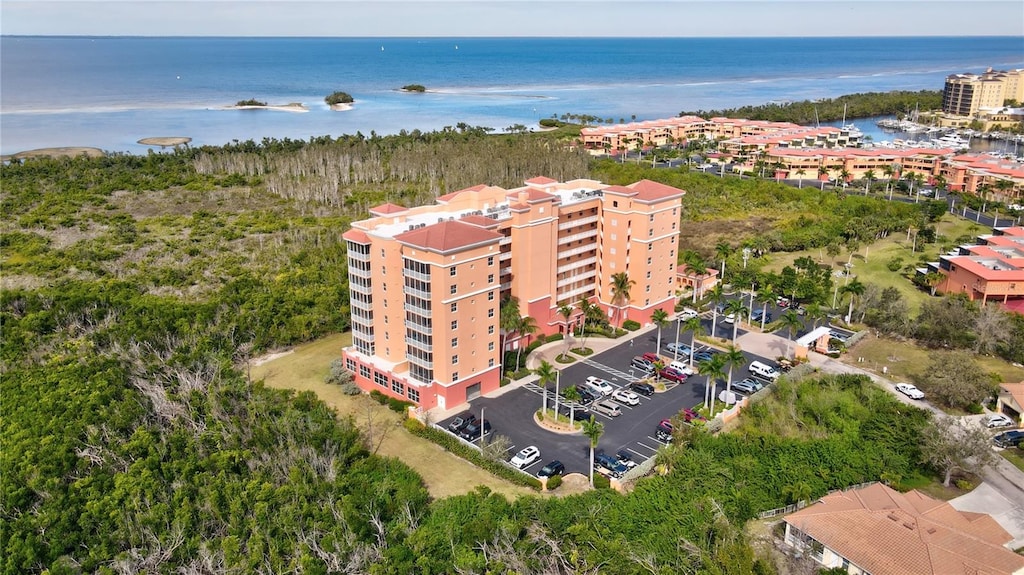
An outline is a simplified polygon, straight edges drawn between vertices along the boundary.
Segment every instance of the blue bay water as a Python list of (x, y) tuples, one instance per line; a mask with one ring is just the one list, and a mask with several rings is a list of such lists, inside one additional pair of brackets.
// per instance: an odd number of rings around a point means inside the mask
[[(941, 89), (946, 74), (1024, 67), (1024, 37), (947, 38), (625, 39), (477, 38), (237, 38), (21, 37), (0, 37), (0, 153), (54, 146), (93, 146), (112, 151), (146, 152), (137, 139), (158, 136), (190, 136), (194, 145), (219, 145), (235, 140), (371, 133), (390, 134), (405, 129), (431, 130), (463, 123), (503, 129), (516, 123), (534, 127), (539, 119), (568, 113), (587, 114), (618, 120), (665, 118), (686, 110), (712, 109), (779, 100), (804, 100), (870, 91)], [(273, 104), (304, 103), (309, 113), (223, 109), (249, 97)], [(329, 111), (322, 98), (337, 89), (352, 94), (357, 102), (350, 112)], [(424, 94), (401, 93), (397, 88), (415, 82), (431, 90)]]

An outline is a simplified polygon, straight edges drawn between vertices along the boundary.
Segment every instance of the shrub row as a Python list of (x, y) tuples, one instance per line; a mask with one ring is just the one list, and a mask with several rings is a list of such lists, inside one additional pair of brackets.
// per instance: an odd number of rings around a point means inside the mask
[(377, 390), (372, 390), (369, 395), (381, 405), (386, 405), (393, 411), (400, 413), (407, 413), (407, 408), (416, 404), (388, 396)]
[(635, 331), (641, 327), (640, 323), (634, 320), (625, 320), (622, 324), (623, 329), (631, 331)]
[(541, 489), (541, 481), (534, 477), (513, 469), (501, 462), (488, 459), (482, 456), (478, 450), (469, 446), (451, 434), (431, 426), (425, 426), (416, 419), (407, 419), (404, 426), (412, 434), (429, 440), (439, 445), (448, 451), (485, 470), (502, 479), (537, 490)]

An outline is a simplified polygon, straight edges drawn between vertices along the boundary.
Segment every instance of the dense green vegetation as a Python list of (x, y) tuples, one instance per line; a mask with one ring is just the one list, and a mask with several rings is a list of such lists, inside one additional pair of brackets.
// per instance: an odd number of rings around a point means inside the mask
[(338, 104), (346, 104), (354, 102), (354, 98), (348, 93), (341, 91), (337, 91), (323, 98), (327, 104), (332, 106)]
[[(913, 475), (918, 425), (923, 420), (859, 377), (801, 381), (753, 409), (751, 423), (734, 436), (686, 435), (661, 456), (670, 473), (643, 481), (627, 496), (604, 489), (562, 499), (523, 498), (513, 502), (481, 489), (464, 496), (430, 502), (420, 478), (399, 462), (374, 456), (352, 421), (339, 421), (315, 396), (270, 391), (235, 369), (259, 352), (347, 328), (346, 252), (339, 237), (349, 222), (384, 200), (408, 205), (430, 201), (435, 195), (483, 182), (510, 187), (539, 174), (563, 180), (591, 176), (620, 184), (647, 177), (685, 188), (696, 207), (683, 218), (726, 217), (740, 198), (765, 217), (785, 207), (770, 225), (782, 248), (822, 240), (802, 237), (800, 227), (817, 227), (865, 238), (922, 214), (813, 190), (786, 191), (774, 184), (607, 163), (591, 168), (585, 155), (552, 145), (562, 133), (525, 137), (489, 136), (481, 129), (461, 125), (441, 132), (248, 142), (141, 156), (31, 160), (0, 166), (3, 287), (0, 297), (0, 389), (4, 443), (0, 458), (0, 569), (3, 573), (74, 572), (285, 572), (450, 573), (460, 571), (582, 573), (773, 573), (773, 566), (757, 557), (741, 532), (742, 523), (760, 511), (860, 481), (884, 478), (897, 484)], [(838, 226), (841, 213), (864, 219), (863, 229)], [(810, 432), (798, 437), (782, 428), (786, 420)], [(814, 277), (816, 270), (801, 267), (792, 277)]]
[(417, 92), (421, 93), (426, 91), (425, 86), (418, 84), (410, 84), (402, 87), (402, 91), (413, 92)]
[(844, 119), (851, 119), (890, 115), (906, 116), (918, 109), (922, 111), (941, 108), (942, 91), (916, 91), (895, 91), (883, 93), (863, 93), (823, 99), (815, 101), (806, 100), (798, 102), (765, 104), (718, 110), (701, 110), (681, 112), (679, 116), (694, 115), (706, 118), (719, 117), (744, 118), (754, 120), (784, 121), (813, 126), (817, 122), (829, 122)]
[(246, 100), (241, 100), (236, 102), (236, 106), (266, 106), (268, 103), (254, 99), (248, 99)]

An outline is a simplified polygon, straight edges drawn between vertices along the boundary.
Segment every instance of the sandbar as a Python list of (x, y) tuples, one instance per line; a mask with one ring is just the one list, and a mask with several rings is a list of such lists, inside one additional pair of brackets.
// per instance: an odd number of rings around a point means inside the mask
[(330, 106), (331, 111), (348, 111), (353, 109), (353, 103), (338, 103)]
[(15, 159), (24, 159), (40, 157), (74, 157), (85, 156), (94, 158), (103, 157), (105, 154), (102, 149), (93, 147), (54, 147), (50, 148), (42, 148), (20, 152), (7, 156), (3, 156), (2, 160)]
[(309, 110), (303, 103), (290, 103), (283, 105), (265, 105), (261, 106), (253, 105), (248, 105), (239, 106), (237, 105), (227, 106), (223, 109), (232, 110), (253, 110), (262, 109), (300, 113), (308, 112)]
[(177, 146), (190, 143), (193, 139), (189, 137), (149, 137), (138, 140), (137, 143), (143, 145), (153, 145), (163, 147)]

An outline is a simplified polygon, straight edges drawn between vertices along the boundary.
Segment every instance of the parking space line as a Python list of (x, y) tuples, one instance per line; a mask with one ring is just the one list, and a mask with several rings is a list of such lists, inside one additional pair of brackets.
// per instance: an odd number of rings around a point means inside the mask
[(642, 458), (642, 461), (645, 461), (650, 458), (650, 456), (636, 451), (630, 448), (626, 448), (626, 450), (637, 456)]

